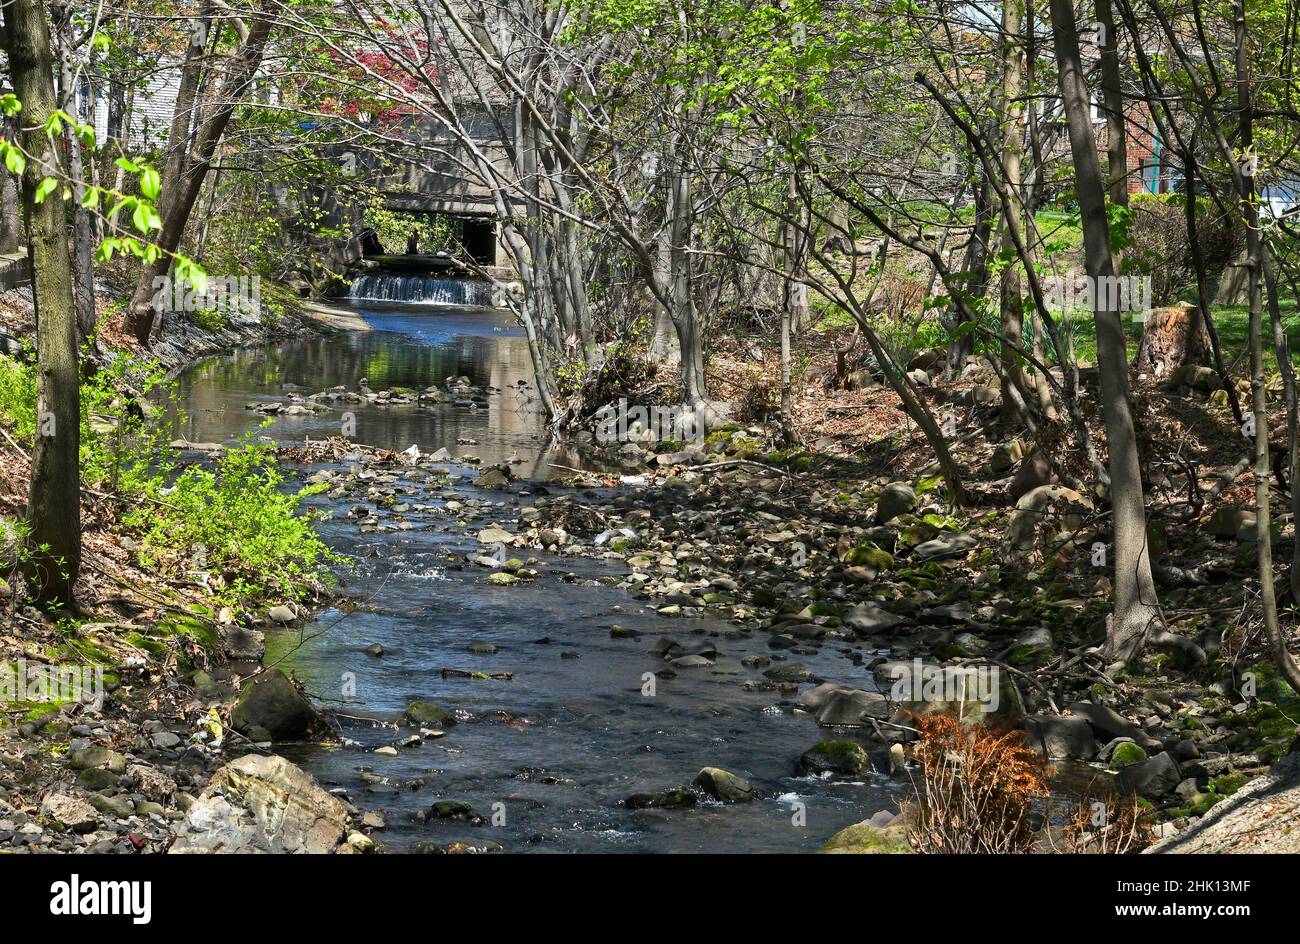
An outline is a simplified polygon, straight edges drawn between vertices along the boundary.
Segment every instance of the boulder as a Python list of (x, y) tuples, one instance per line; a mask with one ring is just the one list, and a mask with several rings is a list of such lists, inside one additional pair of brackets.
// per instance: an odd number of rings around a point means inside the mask
[(1011, 500), (1016, 501), (1034, 489), (1051, 484), (1054, 477), (1050, 461), (1042, 453), (1036, 452), (1026, 458), (1021, 464), (1013, 478), (1008, 490)]
[(50, 793), (43, 799), (40, 809), (40, 815), (48, 821), (56, 823), (75, 833), (85, 833), (93, 831), (98, 825), (99, 817), (95, 809), (87, 801), (75, 796), (59, 793)]
[(1160, 742), (1121, 716), (1108, 706), (1086, 702), (1078, 702), (1070, 705), (1068, 710), (1071, 714), (1085, 718), (1098, 736), (1111, 740), (1118, 738), (1127, 738), (1145, 748), (1160, 748)]
[(817, 712), (817, 723), (823, 726), (867, 726), (871, 719), (887, 720), (894, 711), (885, 696), (877, 692), (846, 688), (841, 688), (830, 693)]
[(244, 685), (231, 715), (231, 727), (253, 741), (272, 741), (302, 738), (317, 720), (317, 712), (280, 669), (271, 668)]
[(913, 489), (908, 483), (896, 482), (888, 485), (882, 490), (878, 500), (875, 518), (877, 524), (885, 524), (902, 514), (912, 511), (917, 506), (917, 497)]
[(990, 461), (991, 470), (995, 475), (999, 475), (1008, 470), (1023, 458), (1025, 453), (1024, 444), (1018, 439), (1012, 439), (1004, 443), (1000, 444), (995, 448)]
[(639, 793), (628, 797), (625, 801), (625, 805), (631, 809), (678, 809), (693, 806), (697, 803), (695, 795), (685, 788), (678, 787), (652, 793)]
[(944, 533), (933, 539), (922, 543), (915, 547), (913, 551), (913, 558), (918, 561), (923, 561), (959, 557), (964, 557), (979, 543), (973, 535), (962, 533)]
[(214, 853), (332, 853), (347, 845), (349, 811), (340, 800), (321, 789), (309, 774), (279, 756), (247, 755), (226, 765), (215, 774), (208, 787), (191, 806), (184, 820), (175, 827), (176, 840), (168, 851), (177, 854)]
[(894, 822), (886, 826), (877, 825), (872, 819), (846, 827), (835, 834), (817, 851), (822, 854), (909, 854), (913, 853), (908, 837), (908, 827), (899, 817), (893, 817)]
[(754, 788), (749, 781), (730, 772), (716, 767), (704, 767), (697, 775), (693, 782), (712, 798), (727, 803), (749, 802), (754, 796)]
[(409, 723), (417, 725), (435, 725), (446, 727), (454, 725), (456, 721), (453, 712), (428, 701), (417, 700), (409, 703), (405, 709), (404, 716)]
[(842, 619), (843, 624), (861, 636), (868, 636), (889, 629), (906, 621), (904, 617), (892, 613), (871, 602), (864, 602), (856, 605), (845, 613)]
[(1027, 718), (1025, 722), (1024, 739), (1026, 744), (1047, 759), (1066, 759), (1089, 760), (1098, 752), (1091, 726), (1083, 718), (1042, 715)]
[(817, 743), (800, 757), (797, 767), (799, 774), (814, 773), (825, 773), (856, 774), (870, 769), (871, 764), (868, 752), (859, 743), (843, 740), (828, 740)]
[(1163, 839), (1144, 850), (1145, 854), (1261, 853), (1294, 854), (1300, 851), (1300, 754), (1293, 753), (1283, 757), (1265, 774), (1249, 781), (1231, 796), (1217, 803), (1205, 815), (1177, 834)]
[(1117, 787), (1122, 794), (1133, 794), (1148, 798), (1157, 798), (1173, 791), (1183, 778), (1178, 762), (1167, 752), (1162, 752), (1144, 761), (1140, 761), (1121, 768), (1117, 774)]

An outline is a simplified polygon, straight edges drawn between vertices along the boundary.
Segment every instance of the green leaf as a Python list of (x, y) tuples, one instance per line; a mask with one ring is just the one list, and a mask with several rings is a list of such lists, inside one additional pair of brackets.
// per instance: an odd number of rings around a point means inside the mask
[(155, 169), (147, 166), (142, 169), (140, 177), (140, 188), (143, 195), (150, 200), (157, 201), (160, 195), (161, 186), (159, 172)]
[(4, 163), (9, 172), (16, 175), (22, 174), (26, 165), (26, 159), (21, 150), (6, 140), (0, 143), (0, 148), (3, 152)]
[(12, 93), (6, 93), (0, 97), (0, 110), (5, 116), (12, 117), (18, 114), (22, 109), (22, 102)]
[(40, 204), (53, 192), (57, 189), (59, 183), (57, 179), (52, 177), (45, 177), (39, 183), (35, 191), (34, 198), (35, 203)]
[(139, 165), (132, 161), (124, 157), (120, 157), (115, 160), (115, 164), (126, 172), (134, 174), (139, 173), (141, 169)]

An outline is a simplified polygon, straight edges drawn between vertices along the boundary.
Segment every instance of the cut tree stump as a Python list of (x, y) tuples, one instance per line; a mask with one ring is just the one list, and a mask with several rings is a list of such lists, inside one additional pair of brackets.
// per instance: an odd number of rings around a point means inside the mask
[(1209, 340), (1197, 306), (1178, 305), (1154, 309), (1146, 318), (1134, 363), (1135, 370), (1162, 381), (1184, 364), (1208, 363), (1210, 359)]

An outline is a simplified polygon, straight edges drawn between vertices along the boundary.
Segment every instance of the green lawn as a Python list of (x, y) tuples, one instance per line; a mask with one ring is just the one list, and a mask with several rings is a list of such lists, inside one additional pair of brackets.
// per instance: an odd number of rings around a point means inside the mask
[[(1248, 363), (1247, 347), (1249, 323), (1248, 309), (1245, 305), (1213, 307), (1212, 312), (1226, 366), (1230, 367), (1239, 355), (1242, 359), (1234, 373), (1242, 375)], [(1096, 363), (1095, 326), (1091, 319), (1081, 319), (1071, 322), (1076, 354), (1080, 361)], [(1294, 361), (1300, 351), (1300, 313), (1295, 299), (1282, 299), (1280, 303), (1282, 318)], [(1273, 349), (1271, 324), (1265, 310), (1264, 333), (1266, 367), (1271, 370), (1276, 368), (1276, 356)], [(1130, 359), (1134, 356), (1142, 331), (1142, 322), (1127, 318), (1126, 329)]]

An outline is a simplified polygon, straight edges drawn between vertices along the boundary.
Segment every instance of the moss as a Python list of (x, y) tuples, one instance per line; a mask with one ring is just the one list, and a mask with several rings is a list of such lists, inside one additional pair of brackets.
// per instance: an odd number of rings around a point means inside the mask
[(1111, 756), (1110, 764), (1111, 768), (1117, 770), (1148, 759), (1147, 751), (1135, 743), (1129, 742), (1124, 742), (1116, 746)]
[(888, 570), (893, 568), (895, 561), (893, 556), (873, 544), (867, 543), (850, 549), (845, 557), (845, 563), (851, 566), (868, 566), (880, 570)]
[(1210, 790), (1222, 796), (1230, 796), (1239, 790), (1248, 780), (1247, 775), (1240, 773), (1221, 774), (1210, 782)]
[(908, 840), (906, 827), (899, 825), (886, 828), (879, 828), (866, 822), (853, 825), (841, 830), (829, 839), (818, 851), (822, 854), (911, 854), (913, 851)]

